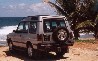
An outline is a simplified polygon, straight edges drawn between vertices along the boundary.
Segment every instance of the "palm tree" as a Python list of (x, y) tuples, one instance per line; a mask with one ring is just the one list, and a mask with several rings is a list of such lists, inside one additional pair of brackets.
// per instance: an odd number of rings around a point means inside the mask
[[(95, 6), (96, 0), (55, 0), (55, 3), (48, 1), (50, 2), (48, 2), (51, 6), (56, 8), (58, 14), (61, 15), (65, 15), (70, 23), (72, 31), (73, 30), (74, 31), (75, 39), (78, 39), (79, 35), (79, 29), (75, 29), (78, 28), (77, 26), (79, 26), (79, 24), (84, 22), (88, 20), (90, 20), (90, 22), (95, 22), (95, 19), (97, 15), (97, 12), (94, 10), (93, 9)], [(88, 30), (93, 30), (91, 29), (90, 29)], [(88, 25), (90, 25), (89, 23)], [(83, 29), (83, 26), (82, 27)]]

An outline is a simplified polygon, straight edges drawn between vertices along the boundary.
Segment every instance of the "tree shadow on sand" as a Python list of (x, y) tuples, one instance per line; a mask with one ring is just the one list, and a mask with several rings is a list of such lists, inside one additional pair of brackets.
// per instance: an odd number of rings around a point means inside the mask
[(40, 61), (40, 60), (49, 61), (54, 61), (62, 59), (65, 59), (69, 57), (58, 57), (55, 55), (49, 53), (45, 54), (41, 54), (37, 53), (36, 55), (41, 55), (39, 56), (35, 56), (37, 57), (30, 59), (32, 58), (28, 58), (25, 52), (22, 52), (16, 51), (12, 53), (8, 51), (4, 51), (8, 57), (9, 56), (10, 56), (18, 58), (25, 61), (37, 61), (35, 60)]

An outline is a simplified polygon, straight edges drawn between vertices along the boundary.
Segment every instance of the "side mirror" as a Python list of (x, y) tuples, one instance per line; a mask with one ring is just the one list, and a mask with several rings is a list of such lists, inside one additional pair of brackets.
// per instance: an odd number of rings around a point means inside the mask
[(18, 27), (17, 28), (18, 30)]

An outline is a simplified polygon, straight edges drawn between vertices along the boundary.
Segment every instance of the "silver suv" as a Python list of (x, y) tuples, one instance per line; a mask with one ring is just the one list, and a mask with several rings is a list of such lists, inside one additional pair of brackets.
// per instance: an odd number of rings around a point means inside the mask
[(48, 52), (48, 53), (52, 51), (55, 52), (57, 56), (62, 56), (69, 51), (68, 46), (72, 46), (74, 44), (73, 37), (73, 33), (71, 29), (70, 28), (68, 21), (66, 21), (66, 17), (64, 16), (51, 16), (43, 15), (40, 15), (36, 16), (29, 16), (23, 19), (19, 24), (16, 30), (13, 30), (13, 32), (7, 35), (7, 42), (9, 47), (9, 51), (11, 51), (11, 52), (15, 50), (16, 49), (24, 51), (26, 51), (29, 57), (32, 57), (33, 56), (35, 52), (39, 51)]

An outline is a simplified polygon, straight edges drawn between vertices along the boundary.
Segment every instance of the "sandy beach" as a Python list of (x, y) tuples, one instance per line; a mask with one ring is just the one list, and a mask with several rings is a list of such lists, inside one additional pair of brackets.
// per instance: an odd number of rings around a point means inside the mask
[(52, 52), (52, 54), (48, 54), (48, 55), (41, 56), (41, 58), (34, 59), (30, 59), (24, 54), (26, 53), (22, 53), (18, 51), (15, 52), (17, 53), (13, 53), (13, 54), (8, 51), (8, 46), (2, 47), (4, 46), (0, 47), (0, 61), (34, 61), (38, 60), (41, 61), (39, 60), (50, 61), (98, 61), (98, 42), (94, 43), (95, 44), (91, 43), (85, 43), (81, 42), (77, 42), (73, 45), (75, 46), (69, 47), (69, 53), (65, 53), (64, 57), (62, 58), (58, 58), (54, 56), (56, 55), (52, 55), (56, 53)]

